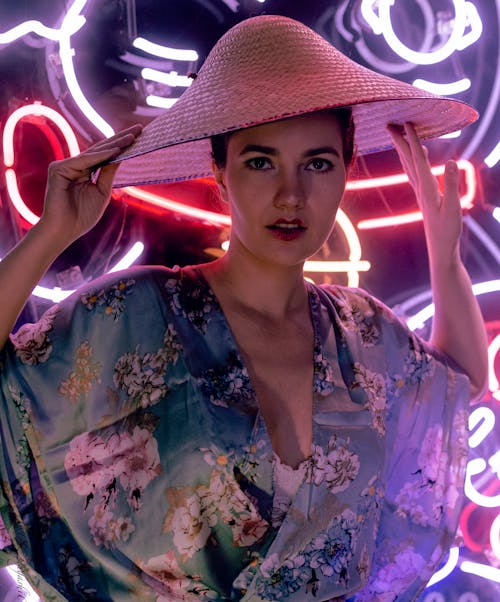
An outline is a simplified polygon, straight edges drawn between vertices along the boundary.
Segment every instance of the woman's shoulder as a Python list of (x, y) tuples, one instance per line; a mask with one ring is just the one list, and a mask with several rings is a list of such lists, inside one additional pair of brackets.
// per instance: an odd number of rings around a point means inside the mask
[(394, 311), (382, 301), (364, 289), (356, 287), (352, 287), (334, 284), (322, 284), (320, 285), (313, 285), (320, 295), (329, 300), (337, 309), (344, 313), (348, 308), (357, 312), (361, 312), (368, 317), (377, 315), (390, 321), (399, 320)]

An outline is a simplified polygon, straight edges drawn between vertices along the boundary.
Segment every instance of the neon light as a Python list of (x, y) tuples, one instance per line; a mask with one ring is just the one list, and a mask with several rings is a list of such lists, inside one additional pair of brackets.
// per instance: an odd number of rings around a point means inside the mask
[(61, 36), (59, 46), (59, 53), (62, 67), (68, 88), (75, 102), (84, 115), (105, 137), (109, 137), (114, 134), (114, 130), (95, 110), (83, 93), (77, 79), (73, 63), (73, 59), (75, 52), (71, 45), (71, 36), (74, 32), (72, 26), (87, 3), (87, 0), (75, 0), (74, 4), (70, 7), (63, 20), (61, 26)]
[(165, 72), (146, 67), (142, 69), (141, 74), (144, 79), (153, 81), (164, 84), (170, 87), (190, 87), (194, 79), (186, 76), (181, 76), (175, 71)]
[(444, 566), (435, 572), (427, 584), (426, 588), (430, 587), (441, 581), (447, 577), (454, 570), (457, 565), (459, 557), (459, 548), (456, 546), (450, 548), (448, 558)]
[(12, 167), (14, 163), (14, 141), (13, 143), (15, 129), (19, 121), (26, 117), (33, 115), (45, 117), (51, 121), (59, 128), (63, 135), (67, 144), (71, 156), (77, 155), (80, 151), (77, 139), (68, 122), (56, 111), (48, 107), (41, 104), (41, 102), (34, 102), (36, 103), (24, 106), (14, 111), (9, 117), (5, 123), (3, 135), (3, 145), (4, 163), (6, 167)]
[(46, 26), (39, 21), (34, 20), (30, 20), (20, 24), (9, 30), (3, 33), (0, 33), (0, 44), (9, 44), (22, 37), (30, 33), (34, 33), (39, 36), (54, 41), (58, 41), (60, 37), (60, 31)]
[(484, 162), (489, 168), (491, 168), (495, 166), (500, 160), (500, 141), (499, 141), (491, 152), (485, 157)]
[[(349, 262), (359, 262), (361, 259), (362, 250), (358, 235), (352, 223), (344, 211), (339, 207), (336, 217), (336, 222), (344, 232), (349, 248)], [(348, 285), (354, 287), (359, 286), (359, 273), (354, 270), (347, 271)]]
[[(434, 313), (434, 304), (429, 304), (407, 320), (408, 327), (412, 330), (423, 327), (425, 323)], [(500, 279), (498, 280), (494, 280), (473, 284), (472, 289), (475, 295), (479, 295), (494, 292), (500, 291)]]
[[(65, 299), (75, 292), (75, 290), (63, 290), (59, 287), (49, 288), (38, 285), (34, 288), (32, 295), (57, 303)], [(105, 273), (110, 274), (129, 267), (137, 260), (144, 250), (144, 244), (140, 242), (136, 242), (121, 260), (120, 260), (111, 268)]]
[(498, 378), (496, 377), (494, 364), (495, 358), (498, 353), (500, 349), (500, 334), (498, 334), (489, 345), (488, 352), (489, 385), (489, 389), (496, 400), (500, 401), (500, 386)]
[(107, 137), (113, 135), (114, 131), (111, 127), (95, 110), (85, 97), (78, 82), (73, 64), (74, 50), (71, 46), (70, 38), (86, 24), (86, 18), (80, 14), (87, 3), (87, 0), (75, 0), (66, 13), (63, 19), (59, 30), (47, 28), (37, 21), (28, 21), (0, 35), (0, 43), (9, 43), (21, 36), (33, 31), (42, 37), (59, 43), (59, 54), (63, 71), (69, 90), (77, 105), (88, 120)]
[(144, 250), (144, 244), (141, 242), (136, 242), (126, 254), (119, 260), (115, 266), (110, 269), (108, 273), (113, 273), (127, 268), (135, 262), (142, 254)]
[(67, 121), (56, 111), (37, 102), (36, 103), (19, 108), (10, 115), (5, 124), (3, 135), (3, 146), (4, 162), (6, 167), (5, 176), (7, 189), (13, 204), (18, 212), (29, 224), (34, 225), (39, 221), (39, 217), (30, 210), (26, 205), (19, 192), (16, 174), (12, 167), (14, 164), (14, 135), (16, 126), (21, 120), (29, 118), (31, 116), (44, 117), (54, 123), (59, 129), (63, 135), (69, 150), (70, 155), (73, 156), (79, 153), (79, 146), (76, 137)]
[(226, 226), (231, 224), (230, 216), (219, 213), (192, 207), (179, 202), (168, 199), (164, 197), (136, 187), (124, 187), (121, 190), (134, 197), (152, 204), (152, 205), (176, 212), (180, 214), (218, 224)]
[(482, 458), (476, 458), (469, 461), (467, 465), (464, 489), (467, 496), (471, 501), (479, 506), (482, 506), (486, 508), (493, 508), (500, 507), (500, 495), (492, 496), (488, 496), (478, 492), (472, 484), (472, 477), (480, 474), (487, 469), (487, 462)]
[[(233, 12), (237, 12), (239, 7), (239, 3), (238, 0), (222, 0), (224, 4), (230, 8)], [(262, 0), (257, 0), (260, 1)]]
[(24, 202), (19, 192), (16, 175), (14, 169), (7, 169), (5, 172), (6, 185), (11, 201), (18, 212), (29, 224), (34, 225), (41, 219), (29, 209)]
[(456, 130), (456, 131), (445, 134), (439, 137), (439, 139), (454, 139), (460, 137), (462, 130)]
[(146, 98), (146, 102), (149, 106), (167, 109), (174, 105), (178, 98), (166, 98), (154, 95), (148, 95)]
[(466, 12), (466, 19), (470, 29), (458, 42), (457, 46), (457, 50), (462, 50), (476, 42), (482, 34), (483, 28), (483, 24), (476, 7), (472, 2), (465, 2)]
[(322, 272), (330, 272), (367, 271), (372, 267), (369, 261), (364, 260), (362, 261), (306, 261), (304, 267), (304, 271), (309, 272), (321, 273)]
[(500, 224), (500, 207), (497, 207), (493, 209), (492, 215)]
[(136, 48), (145, 52), (161, 58), (184, 61), (198, 61), (198, 53), (193, 50), (186, 50), (176, 49), (160, 45), (149, 41), (141, 37), (138, 37), (133, 40), (132, 45)]
[(490, 530), (490, 542), (492, 550), (496, 557), (500, 560), (500, 514), (497, 515), (492, 524)]
[[(391, 226), (395, 226), (419, 221), (423, 220), (421, 211), (416, 211), (387, 217), (362, 220), (357, 224), (358, 229), (372, 229)], [(474, 166), (469, 161), (461, 159), (457, 163), (459, 170), (463, 171), (466, 185), (466, 190), (460, 199), (460, 204), (463, 209), (467, 209), (472, 207), (476, 191), (477, 185)], [(360, 190), (375, 187), (403, 184), (408, 182), (408, 176), (403, 173), (390, 176), (371, 178), (349, 182), (346, 187), (347, 190)], [(431, 168), (431, 172), (436, 176), (444, 175), (445, 165), (439, 165)]]
[(360, 9), (361, 14), (366, 22), (371, 28), (374, 34), (378, 35), (382, 35), (382, 24), (377, 14), (373, 11), (373, 7), (377, 4), (376, 0), (362, 0)]
[(463, 79), (448, 83), (437, 83), (422, 79), (418, 79), (414, 80), (413, 85), (424, 90), (440, 95), (452, 95), (464, 92), (471, 87), (471, 81), (467, 78), (463, 78)]
[(500, 450), (499, 450), (489, 458), (488, 463), (492, 471), (496, 473), (498, 479), (500, 480)]
[[(17, 595), (21, 593), (23, 594), (23, 598), (16, 598), (24, 602), (41, 602), (41, 600), (35, 592), (20, 570), (16, 565), (10, 565), (5, 567), (7, 572), (15, 583), (18, 588)], [(22, 592), (19, 591), (20, 588)]]
[(473, 574), (490, 580), (495, 582), (500, 583), (500, 569), (491, 566), (473, 562), (467, 561), (463, 561), (460, 565), (460, 569), (464, 572)]
[(477, 221), (473, 219), (469, 214), (464, 217), (464, 222), (469, 230), (471, 230), (474, 234), (488, 251), (491, 255), (494, 261), (496, 261), (496, 265), (500, 265), (500, 247), (496, 243), (483, 228), (479, 225)]
[[(361, 13), (376, 35), (383, 35), (387, 43), (395, 53), (408, 62), (420, 65), (428, 65), (440, 62), (452, 55), (454, 51), (463, 49), (477, 41), (482, 33), (482, 22), (474, 5), (463, 0), (452, 0), (454, 6), (455, 14), (453, 21), (453, 28), (448, 39), (440, 48), (426, 52), (414, 51), (401, 42), (394, 31), (391, 16), (391, 7), (395, 5), (396, 0), (363, 0), (361, 4)], [(378, 17), (373, 10), (374, 5), (378, 6)], [(465, 33), (466, 26), (470, 26), (470, 31)]]
[[(0, 33), (0, 44), (4, 44), (7, 45), (24, 36), (30, 33), (34, 33), (40, 37), (54, 41), (59, 41), (63, 35), (61, 29), (50, 28), (44, 25), (40, 21), (30, 20), (20, 24), (9, 30), (3, 33)], [(68, 27), (68, 29), (63, 33), (66, 35), (72, 35), (78, 31), (85, 23), (85, 17), (76, 14), (70, 23), (68, 23)], [(71, 30), (69, 25), (73, 25)]]
[(480, 424), (476, 432), (471, 434), (469, 438), (469, 447), (474, 448), (478, 446), (494, 428), (495, 424), (495, 414), (489, 407), (478, 407), (470, 414), (468, 423), (469, 425), (469, 431), (472, 431)]

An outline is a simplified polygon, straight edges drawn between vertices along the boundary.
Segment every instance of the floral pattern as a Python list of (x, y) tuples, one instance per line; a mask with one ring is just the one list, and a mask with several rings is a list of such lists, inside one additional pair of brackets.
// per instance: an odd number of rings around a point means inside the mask
[(254, 400), (254, 393), (250, 383), (249, 376), (246, 367), (243, 366), (238, 356), (235, 352), (230, 352), (224, 365), (206, 370), (199, 379), (200, 386), (211, 402), (215, 405), (227, 408), (235, 402), (246, 405), (256, 406), (250, 403)]
[(360, 461), (357, 454), (349, 450), (349, 440), (343, 441), (339, 441), (336, 435), (330, 438), (326, 452), (321, 446), (313, 445), (312, 464), (312, 474), (311, 479), (315, 485), (319, 485), (325, 481), (329, 491), (333, 494), (344, 491), (347, 489), (357, 476), (360, 468)]
[(218, 305), (214, 295), (211, 291), (199, 286), (199, 283), (188, 278), (181, 280), (176, 278), (167, 280), (165, 287), (169, 294), (171, 307), (175, 315), (180, 316), (190, 321), (201, 333), (205, 333), (207, 327), (208, 319)]
[[(56, 306), (37, 324), (21, 328), (0, 356), (0, 441), (11, 470), (0, 464), (0, 507), (7, 530), (0, 529), (1, 548), (13, 537), (18, 549), (34, 549), (31, 573), (42, 595), (53, 600), (53, 584), (69, 599), (119, 599), (127, 589), (131, 598), (158, 602), (259, 599), (298, 602), (347, 598), (351, 602), (386, 602), (398, 599), (417, 599), (441, 554), (453, 540), (466, 460), (467, 434), (467, 381), (395, 318), (394, 314), (361, 291), (307, 284), (314, 334), (313, 438), (309, 468), (282, 518), (272, 525), (274, 453), (246, 369), (216, 297), (196, 269), (139, 268), (125, 274), (109, 276)], [(361, 411), (336, 410), (338, 397), (354, 402)]]
[(214, 527), (221, 521), (231, 527), (233, 546), (250, 547), (265, 534), (269, 524), (260, 516), (250, 500), (243, 494), (234, 477), (232, 453), (224, 454), (213, 447), (203, 449), (205, 462), (215, 468), (211, 471), (209, 483), (200, 485), (194, 489), (188, 488), (186, 492), (181, 491), (167, 490), (167, 496), (174, 501), (164, 521), (164, 531), (173, 531), (173, 543), (183, 559), (190, 558), (205, 546)]
[(36, 365), (44, 363), (49, 359), (52, 351), (52, 344), (49, 335), (53, 328), (53, 323), (58, 311), (58, 306), (55, 305), (45, 313), (37, 324), (26, 324), (20, 327), (16, 333), (11, 336), (11, 340), (15, 348), (17, 357), (25, 364), (30, 365)]
[(94, 351), (88, 342), (84, 341), (76, 350), (75, 355), (75, 370), (71, 372), (68, 378), (61, 381), (59, 388), (59, 393), (71, 401), (75, 402), (90, 392), (92, 385), (99, 382), (99, 376), (101, 368), (101, 363), (93, 359)]
[(81, 295), (81, 303), (90, 311), (98, 311), (106, 316), (112, 317), (116, 321), (125, 309), (125, 298), (132, 292), (135, 282), (132, 278), (125, 280), (121, 280), (107, 289), (102, 289), (98, 291), (88, 291)]
[(16, 446), (16, 459), (19, 465), (27, 469), (28, 469), (30, 461), (30, 453), (28, 441), (25, 433), (30, 424), (29, 415), (30, 402), (22, 392), (17, 387), (9, 386), (9, 390), (14, 404), (17, 411), (20, 422), (23, 428), (23, 434), (18, 440)]
[(383, 375), (372, 371), (357, 362), (354, 365), (354, 380), (352, 386), (353, 389), (360, 388), (364, 391), (367, 397), (367, 405), (372, 417), (372, 422), (375, 429), (381, 436), (385, 435), (386, 430), (385, 423), (386, 395), (385, 379)]
[(94, 511), (88, 522), (90, 533), (95, 544), (110, 547), (121, 541), (127, 541), (135, 529), (132, 519), (133, 515), (116, 517), (113, 512), (118, 497), (125, 497), (130, 509), (136, 512), (141, 509), (143, 493), (150, 482), (161, 474), (157, 441), (147, 429), (136, 426), (131, 433), (125, 432), (105, 438), (87, 433), (80, 435), (72, 440), (64, 460), (64, 465), (73, 490), (79, 495), (85, 497), (84, 511), (90, 508)]

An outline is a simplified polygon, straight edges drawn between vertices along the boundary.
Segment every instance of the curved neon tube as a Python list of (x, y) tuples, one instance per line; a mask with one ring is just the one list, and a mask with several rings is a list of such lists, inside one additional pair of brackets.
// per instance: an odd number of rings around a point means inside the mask
[[(366, 229), (371, 229), (394, 226), (422, 221), (422, 213), (419, 211), (414, 211), (392, 216), (362, 220), (358, 222), (357, 228), (361, 230)], [(459, 170), (463, 171), (466, 184), (466, 190), (460, 199), (460, 204), (463, 209), (467, 209), (472, 207), (476, 192), (477, 184), (474, 166), (468, 160), (460, 159), (457, 163)], [(398, 185), (409, 182), (406, 174), (402, 173), (390, 176), (386, 176), (350, 182), (347, 183), (346, 190), (360, 190), (374, 187)], [(431, 168), (431, 172), (437, 176), (444, 175), (445, 165), (439, 165)]]
[[(472, 434), (470, 435), (468, 443), (470, 448), (474, 448), (478, 446), (494, 428), (495, 424), (495, 415), (491, 409), (487, 407), (478, 407), (470, 414), (468, 424), (469, 430)], [(478, 427), (476, 431), (472, 432), (477, 427)]]
[(37, 101), (32, 104), (26, 105), (15, 110), (9, 117), (5, 123), (3, 134), (3, 145), (4, 163), (6, 167), (12, 167), (14, 163), (14, 135), (15, 129), (20, 120), (31, 115), (38, 116), (42, 116), (53, 122), (59, 129), (63, 135), (67, 144), (71, 156), (77, 155), (80, 151), (77, 139), (70, 125), (61, 114)]
[(144, 79), (164, 84), (170, 87), (187, 87), (191, 86), (193, 79), (187, 76), (179, 75), (176, 71), (164, 72), (148, 67), (142, 68), (141, 74)]
[[(417, 328), (421, 328), (429, 318), (431, 318), (434, 313), (434, 304), (429, 304), (411, 317), (406, 321), (408, 326), (411, 330), (415, 330)], [(473, 284), (472, 289), (475, 295), (479, 295), (494, 292), (500, 291), (500, 279), (496, 280), (486, 281), (485, 282)]]
[(471, 87), (471, 81), (467, 78), (463, 78), (463, 79), (448, 83), (437, 83), (422, 79), (416, 79), (412, 82), (414, 86), (439, 95), (452, 95), (464, 92)]
[(106, 137), (110, 137), (115, 133), (110, 124), (106, 122), (90, 103), (85, 96), (79, 84), (73, 64), (74, 50), (71, 46), (71, 36), (74, 32), (71, 27), (74, 20), (84, 8), (88, 0), (76, 0), (66, 14), (61, 25), (61, 36), (59, 44), (59, 53), (62, 67), (68, 88), (75, 102), (87, 119)]
[(450, 548), (448, 558), (445, 565), (435, 572), (425, 587), (427, 588), (441, 581), (453, 572), (458, 563), (459, 557), (459, 548), (455, 546)]
[(463, 561), (460, 565), (460, 569), (464, 572), (473, 574), (488, 579), (497, 583), (500, 583), (500, 569), (491, 566), (473, 562), (467, 561)]
[[(75, 290), (63, 290), (59, 287), (49, 288), (39, 285), (34, 288), (32, 295), (57, 303), (63, 300), (75, 292)], [(107, 273), (113, 273), (129, 267), (137, 260), (144, 250), (144, 244), (140, 242), (136, 242), (131, 248)]]
[(39, 36), (54, 41), (58, 41), (60, 37), (60, 31), (56, 29), (50, 28), (44, 25), (40, 21), (30, 20), (20, 24), (9, 30), (0, 34), (0, 44), (4, 44), (7, 45), (24, 36), (30, 33), (34, 33)]
[(401, 57), (409, 62), (420, 65), (428, 65), (437, 63), (442, 61), (449, 57), (453, 52), (459, 48), (464, 34), (467, 18), (467, 8), (464, 0), (452, 0), (454, 6), (455, 12), (454, 26), (449, 38), (440, 48), (426, 53), (415, 51), (403, 44), (394, 31), (390, 11), (396, 0), (380, 0), (379, 5), (379, 16), (382, 33), (386, 41), (393, 50)]
[(472, 483), (472, 477), (480, 474), (487, 469), (487, 462), (482, 458), (476, 458), (468, 461), (466, 472), (464, 489), (467, 496), (473, 503), (486, 508), (495, 508), (500, 507), (500, 494), (495, 496), (488, 496), (478, 492)]
[(489, 389), (496, 400), (500, 401), (500, 385), (495, 373), (494, 367), (494, 363), (496, 356), (500, 350), (500, 334), (498, 334), (489, 345), (488, 352), (489, 378)]
[(176, 103), (178, 99), (176, 98), (168, 98), (155, 95), (148, 95), (146, 98), (146, 104), (152, 107), (167, 109), (172, 107)]
[(492, 550), (496, 557), (500, 560), (500, 514), (498, 514), (494, 520), (491, 526), (490, 531), (490, 542)]
[(78, 142), (74, 133), (67, 121), (56, 111), (38, 102), (33, 104), (24, 106), (16, 110), (10, 115), (5, 124), (3, 135), (3, 146), (4, 162), (6, 167), (5, 176), (7, 189), (12, 202), (14, 206), (19, 213), (29, 224), (34, 225), (39, 221), (39, 217), (30, 210), (26, 205), (20, 194), (18, 186), (16, 174), (13, 168), (14, 162), (14, 135), (17, 124), (23, 119), (31, 115), (42, 116), (53, 122), (59, 129), (63, 135), (69, 150), (70, 155), (73, 156), (79, 153), (79, 147)]
[(485, 157), (484, 162), (489, 168), (491, 168), (495, 166), (500, 160), (500, 140), (489, 154)]
[(138, 37), (133, 40), (132, 45), (136, 48), (142, 51), (155, 56), (168, 59), (193, 62), (198, 60), (198, 53), (193, 50), (185, 50), (172, 48), (151, 42), (142, 37)]

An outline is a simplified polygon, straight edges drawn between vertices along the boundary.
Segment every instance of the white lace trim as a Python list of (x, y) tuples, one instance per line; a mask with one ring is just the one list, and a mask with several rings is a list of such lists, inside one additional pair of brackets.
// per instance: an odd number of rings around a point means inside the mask
[(310, 462), (310, 458), (303, 460), (295, 469), (286, 464), (282, 463), (278, 455), (274, 452), (273, 457), (273, 480), (274, 490), (273, 507), (271, 515), (271, 520), (272, 526), (276, 528), (280, 526), (289, 507), (300, 486), (305, 479)]

